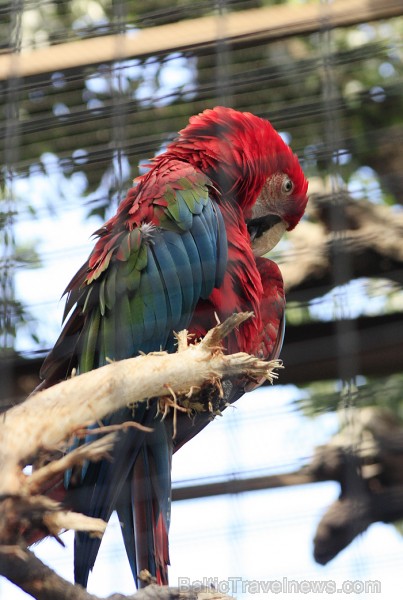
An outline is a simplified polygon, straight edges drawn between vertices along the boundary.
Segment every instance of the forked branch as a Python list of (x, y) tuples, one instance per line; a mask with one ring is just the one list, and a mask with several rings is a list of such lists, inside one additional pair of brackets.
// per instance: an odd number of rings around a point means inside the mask
[[(199, 390), (208, 385), (216, 385), (220, 389), (222, 379), (239, 376), (260, 380), (266, 378), (271, 381), (276, 377), (274, 369), (281, 366), (278, 361), (266, 362), (243, 353), (225, 355), (222, 350), (222, 339), (249, 317), (252, 313), (240, 313), (213, 328), (199, 343), (189, 344), (186, 331), (178, 334), (178, 353), (159, 352), (113, 363), (90, 372), (75, 377), (37, 393), (4, 414), (0, 428), (0, 468), (2, 475), (0, 482), (0, 573), (39, 599), (87, 599), (95, 598), (82, 589), (59, 578), (23, 546), (30, 540), (47, 535), (57, 536), (62, 529), (84, 530), (101, 536), (107, 523), (65, 510), (55, 501), (41, 494), (55, 486), (65, 470), (89, 460), (97, 461), (107, 456), (113, 447), (116, 432), (102, 426), (102, 419), (120, 408), (134, 406), (151, 398), (173, 396), (172, 410), (176, 410), (176, 397), (186, 395), (188, 404), (192, 404), (192, 390)], [(146, 598), (201, 598), (200, 591), (185, 591), (150, 586), (134, 596), (138, 600)], [(85, 428), (94, 423), (101, 423), (98, 432), (105, 436), (64, 455), (63, 451), (73, 436), (86, 434)], [(45, 454), (46, 464), (38, 468), (31, 474), (25, 474), (22, 468)], [(203, 598), (224, 598), (215, 592), (208, 591)], [(135, 423), (124, 423), (118, 428), (143, 427)], [(53, 455), (54, 460), (48, 462), (48, 457)], [(124, 597), (115, 594), (114, 599)]]

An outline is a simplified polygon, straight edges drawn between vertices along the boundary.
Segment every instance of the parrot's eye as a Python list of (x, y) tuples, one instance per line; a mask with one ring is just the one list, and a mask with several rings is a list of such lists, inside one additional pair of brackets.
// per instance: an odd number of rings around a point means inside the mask
[(286, 177), (283, 182), (282, 185), (282, 192), (286, 194), (290, 194), (293, 190), (294, 189), (294, 185), (292, 181), (289, 177)]

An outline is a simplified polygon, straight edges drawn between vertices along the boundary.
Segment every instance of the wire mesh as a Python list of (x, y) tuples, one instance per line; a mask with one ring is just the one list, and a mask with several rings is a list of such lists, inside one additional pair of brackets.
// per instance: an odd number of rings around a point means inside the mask
[[(0, 11), (7, 33), (2, 49), (7, 52), (113, 34), (120, 35), (114, 62), (19, 78), (17, 60), (11, 77), (0, 85), (0, 104), (5, 113), (1, 125), (3, 175), (1, 284), (3, 348), (22, 356), (45, 351), (56, 339), (62, 307), (57, 300), (68, 280), (92, 248), (89, 236), (115, 209), (143, 161), (159, 151), (191, 115), (220, 102), (269, 118), (303, 159), (309, 176), (324, 181), (330, 176), (330, 192), (335, 208), (325, 222), (338, 241), (325, 291), (306, 300), (290, 300), (290, 318), (297, 322), (334, 320), (340, 341), (336, 358), (337, 382), (318, 383), (307, 391), (277, 387), (242, 400), (233, 412), (208, 428), (207, 437), (194, 440), (175, 464), (176, 486), (252, 477), (258, 474), (280, 474), (299, 469), (311, 459), (317, 446), (325, 444), (338, 429), (338, 413), (323, 410), (320, 395), (333, 394), (332, 406), (344, 406), (344, 423), (355, 426), (356, 405), (361, 406), (362, 396), (376, 396), (348, 373), (360, 373), (360, 351), (356, 321), (370, 304), (370, 279), (352, 288), (357, 268), (340, 248), (349, 243), (350, 215), (343, 213), (342, 187), (375, 203), (401, 203), (401, 176), (392, 162), (382, 170), (378, 164), (390, 155), (386, 137), (394, 130), (393, 147), (399, 155), (403, 139), (399, 118), (403, 85), (401, 19), (334, 30), (331, 26), (331, 3), (322, 2), (322, 24), (317, 33), (273, 42), (244, 40), (238, 45), (226, 41), (226, 15), (261, 5), (256, 2), (155, 2), (152, 9), (127, 2), (101, 3), (97, 18), (83, 12), (73, 21), (70, 2), (48, 1), (5, 4)], [(201, 578), (206, 575), (225, 579), (239, 574), (243, 580), (293, 578), (369, 579), (374, 572), (382, 574), (384, 591), (393, 579), (402, 545), (391, 527), (384, 533), (388, 559), (374, 555), (375, 536), (353, 546), (321, 572), (307, 556), (319, 514), (339, 493), (332, 483), (321, 493), (313, 483), (308, 487), (264, 492), (175, 504), (173, 519), (173, 577)], [(125, 35), (135, 34), (137, 28), (154, 27), (212, 13), (217, 15), (217, 43), (212, 47), (183, 51), (177, 48), (145, 58), (124, 58)], [(292, 245), (292, 236), (273, 255), (284, 269), (310, 255), (310, 248)], [(387, 315), (393, 295), (397, 313), (402, 309), (400, 286), (373, 291), (378, 313)], [(121, 541), (114, 539), (100, 560), (115, 571), (123, 558)], [(301, 406), (316, 395), (320, 415), (314, 422), (301, 413)], [(318, 222), (318, 206), (307, 217), (308, 224)], [(52, 17), (35, 25), (34, 12)], [(218, 558), (207, 559), (216, 544), (221, 550)], [(93, 577), (94, 591), (99, 584), (102, 566)], [(370, 168), (370, 186), (359, 169)], [(184, 561), (191, 545), (195, 564)], [(109, 586), (115, 591), (118, 577), (112, 573)], [(200, 518), (199, 514), (209, 514), (210, 527)], [(358, 440), (350, 436), (350, 446), (356, 451)], [(397, 402), (399, 406), (400, 382), (395, 382)], [(30, 271), (29, 256), (37, 268)], [(132, 589), (125, 579), (122, 590)], [(15, 312), (21, 305), (24, 317)]]

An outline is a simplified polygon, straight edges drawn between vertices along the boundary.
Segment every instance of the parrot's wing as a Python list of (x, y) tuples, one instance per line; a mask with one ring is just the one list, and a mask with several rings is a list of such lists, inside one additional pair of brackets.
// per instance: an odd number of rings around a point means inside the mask
[[(65, 316), (71, 313), (58, 340), (42, 366), (41, 377), (52, 384), (68, 376), (74, 366), (81, 372), (86, 372), (104, 364), (109, 360), (117, 360), (161, 349), (173, 350), (173, 331), (179, 331), (188, 326), (199, 298), (207, 298), (215, 287), (219, 287), (225, 273), (227, 258), (227, 242), (225, 226), (218, 206), (209, 196), (210, 189), (207, 178), (196, 172), (194, 180), (189, 175), (168, 183), (161, 195), (149, 208), (150, 222), (143, 222), (132, 228), (127, 228), (127, 220), (134, 215), (129, 213), (124, 223), (116, 222), (116, 230), (100, 230), (100, 238), (91, 256), (72, 280), (66, 290), (67, 296)], [(137, 202), (144, 214), (141, 198)]]
[[(206, 177), (186, 166), (186, 176), (177, 169), (163, 184), (153, 181), (132, 190), (117, 216), (98, 232), (100, 237), (88, 261), (72, 280), (67, 289), (66, 316), (70, 314), (60, 338), (44, 363), (41, 374), (45, 379), (45, 386), (66, 377), (74, 366), (81, 372), (86, 372), (113, 360), (128, 358), (142, 352), (157, 351), (161, 349), (174, 350), (173, 332), (187, 327), (199, 298), (207, 298), (224, 277), (227, 259), (227, 240), (224, 222), (218, 206), (210, 196), (212, 189)], [(154, 434), (148, 434), (132, 429), (126, 432), (114, 446), (113, 463), (106, 461), (88, 464), (70, 480), (67, 500), (74, 508), (91, 516), (108, 520), (115, 506), (123, 523), (124, 539), (135, 579), (139, 568), (148, 568), (162, 583), (166, 580), (167, 546), (167, 531), (169, 523), (171, 440), (164, 423), (155, 419), (156, 405), (143, 403), (133, 410), (124, 409), (112, 415), (104, 423), (119, 423), (131, 419), (154, 428)], [(85, 585), (99, 548), (100, 541), (78, 533), (75, 546), (75, 580)], [(132, 499), (133, 509), (127, 505), (127, 497)]]

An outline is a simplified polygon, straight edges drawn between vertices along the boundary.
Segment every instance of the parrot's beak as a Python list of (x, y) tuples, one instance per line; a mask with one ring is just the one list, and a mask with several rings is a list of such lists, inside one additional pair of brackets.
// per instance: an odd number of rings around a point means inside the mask
[(287, 228), (287, 224), (277, 215), (269, 214), (264, 216), (248, 220), (247, 223), (247, 227), (250, 237), (253, 252), (255, 256), (261, 256), (265, 254), (275, 247), (282, 237)]

